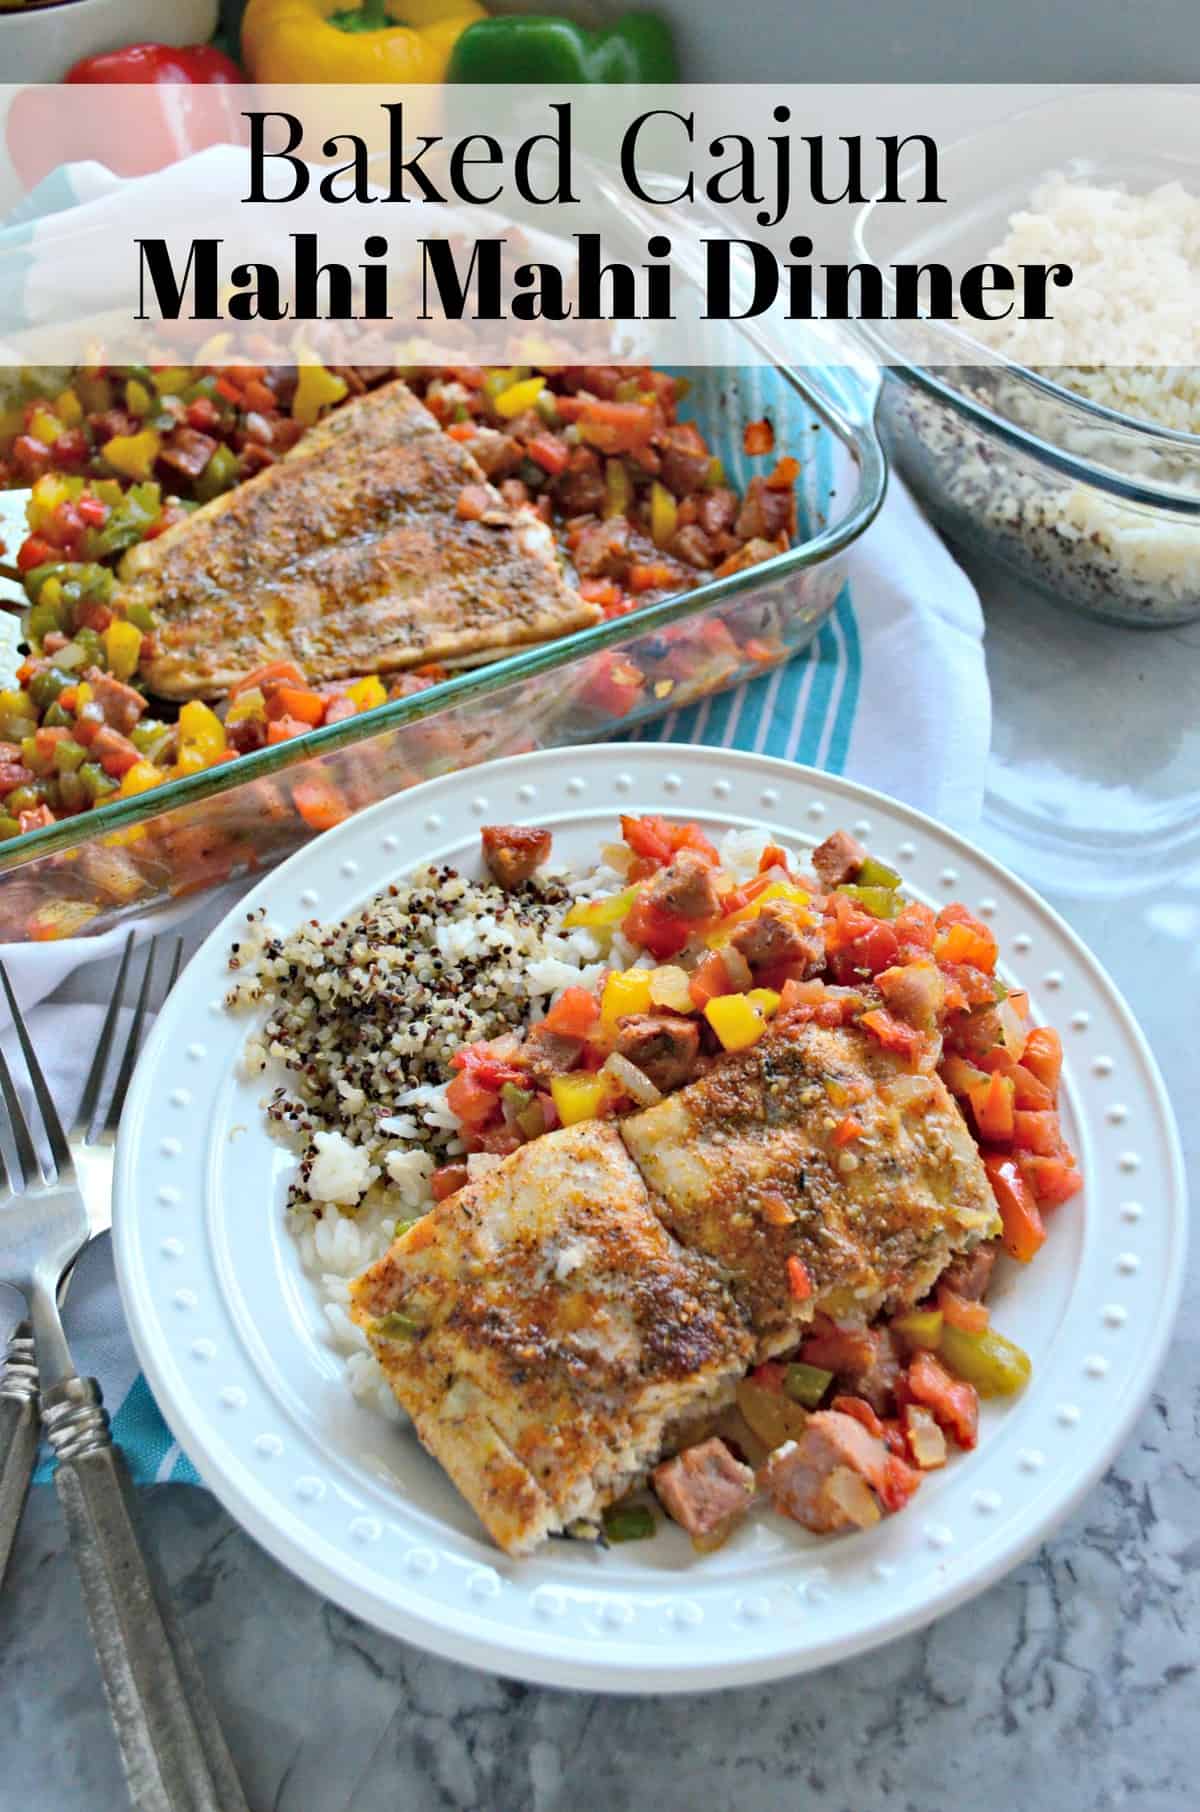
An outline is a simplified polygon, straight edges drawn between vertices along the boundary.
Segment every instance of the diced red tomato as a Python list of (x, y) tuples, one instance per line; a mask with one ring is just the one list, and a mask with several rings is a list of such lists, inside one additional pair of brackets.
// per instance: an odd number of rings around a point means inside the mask
[(525, 450), (533, 460), (552, 476), (557, 476), (565, 470), (570, 458), (569, 448), (557, 435), (547, 432), (533, 437), (525, 443)]
[(785, 455), (778, 460), (766, 479), (766, 487), (771, 490), (786, 490), (791, 488), (800, 476), (801, 468), (799, 460), (790, 455)]
[(735, 991), (720, 951), (712, 951), (703, 960), (692, 975), (689, 982), (689, 992), (694, 1003), (701, 1012), (709, 1000), (729, 994)]
[(968, 1093), (980, 1138), (997, 1143), (1010, 1143), (1014, 1133), (1014, 1086), (1009, 1077), (995, 1071), (990, 1075), (985, 1083), (972, 1088)]
[(1083, 1186), (1083, 1177), (1067, 1156), (1045, 1156), (1019, 1149), (1014, 1155), (1019, 1172), (1031, 1190), (1040, 1208), (1054, 1208), (1071, 1199)]
[(507, 1082), (523, 1087), (528, 1081), (526, 1071), (509, 1053), (509, 1049), (516, 1050), (515, 1042), (510, 1039), (495, 1044), (482, 1040), (456, 1051), (451, 1060), (452, 1066), (462, 1073), (471, 1075), (479, 1085), (497, 1094)]
[(267, 719), (291, 718), (311, 727), (319, 726), (325, 718), (326, 700), (311, 688), (284, 683), (272, 688), (266, 702)]
[(859, 1422), (873, 1435), (884, 1440), (886, 1432), (883, 1423), (871, 1405), (863, 1398), (852, 1395), (839, 1395), (834, 1397), (830, 1406), (832, 1410), (849, 1415)]
[(688, 849), (699, 855), (709, 864), (716, 866), (719, 860), (716, 848), (695, 823), (680, 824), (652, 815), (637, 817), (622, 814), (621, 818), (622, 836), (627, 845), (637, 855), (650, 858), (660, 865), (665, 865), (681, 850)]
[(937, 1305), (948, 1325), (970, 1333), (982, 1333), (989, 1327), (989, 1312), (983, 1302), (966, 1298), (942, 1283), (937, 1292)]
[(951, 964), (964, 964), (989, 973), (994, 971), (998, 951), (995, 937), (987, 925), (971, 914), (965, 906), (955, 903), (944, 908), (937, 916), (937, 936), (933, 947), (939, 959)]
[(57, 550), (47, 541), (39, 535), (29, 535), (22, 544), (17, 555), (17, 565), (20, 572), (24, 574), (43, 564), (54, 561)]
[(584, 690), (585, 701), (594, 709), (607, 715), (624, 716), (635, 706), (645, 689), (645, 675), (627, 656), (613, 653), (603, 653), (593, 657), (590, 672)]
[(891, 923), (902, 945), (912, 945), (925, 952), (932, 949), (936, 932), (936, 921), (932, 909), (919, 902), (908, 902)]
[(851, 1143), (860, 1138), (865, 1130), (862, 1122), (852, 1115), (847, 1115), (838, 1123), (831, 1136), (834, 1146), (842, 1147)]
[(746, 454), (752, 458), (767, 455), (774, 451), (775, 435), (773, 425), (768, 417), (746, 424), (743, 433), (743, 447)]
[(1054, 1110), (1056, 1094), (1023, 1063), (1014, 1063), (1003, 1048), (998, 1046), (978, 1058), (978, 1065), (985, 1072), (1003, 1074), (1012, 1082), (1014, 1093), (1014, 1105), (1017, 1110), (1040, 1111)]
[(924, 1047), (924, 1041), (920, 1032), (883, 1009), (875, 1009), (862, 1015), (858, 1022), (878, 1040), (883, 1047), (910, 1062), (916, 1061)]
[(793, 1299), (806, 1302), (813, 1294), (813, 1284), (809, 1272), (801, 1259), (795, 1254), (790, 1254), (786, 1262), (786, 1269), (789, 1292)]
[(992, 1186), (1003, 1225), (1002, 1239), (1006, 1251), (1019, 1262), (1029, 1263), (1043, 1244), (1046, 1234), (1034, 1195), (1015, 1159), (1003, 1153), (984, 1153), (984, 1166)]
[(284, 714), (273, 719), (268, 723), (267, 736), (269, 744), (277, 744), (304, 734), (313, 726), (303, 719)]
[(759, 859), (759, 873), (764, 873), (773, 868), (777, 868), (789, 873), (788, 857), (784, 849), (776, 844), (770, 843), (765, 846)]
[(199, 397), (186, 407), (186, 421), (190, 427), (201, 432), (210, 430), (218, 425), (221, 419), (219, 410), (209, 397)]
[(583, 987), (575, 986), (566, 989), (550, 1009), (543, 1022), (548, 1031), (568, 1038), (586, 1038), (599, 1017), (599, 1005), (593, 994)]
[(109, 508), (100, 499), (85, 493), (76, 501), (76, 509), (82, 521), (89, 527), (102, 527), (109, 515)]
[(630, 590), (636, 593), (652, 590), (672, 590), (678, 585), (680, 575), (676, 568), (666, 562), (634, 562), (629, 565), (627, 579)]
[(457, 1074), (447, 1087), (446, 1103), (464, 1125), (474, 1130), (480, 1129), (500, 1111), (499, 1094), (484, 1086), (472, 1070), (466, 1069)]
[(977, 1393), (972, 1385), (953, 1377), (931, 1352), (921, 1350), (914, 1357), (907, 1371), (907, 1383), (914, 1399), (929, 1408), (938, 1424), (962, 1449), (971, 1449), (977, 1444), (979, 1403)]
[(1051, 1110), (1038, 1111), (1016, 1111), (1013, 1116), (1014, 1126), (1012, 1141), (1015, 1147), (1047, 1157), (1058, 1156), (1064, 1148), (1058, 1114)]
[(609, 454), (627, 451), (633, 452), (645, 447), (656, 425), (656, 413), (653, 407), (641, 404), (589, 399), (579, 418), (583, 440)]
[(108, 775), (119, 779), (142, 759), (140, 753), (132, 741), (105, 723), (97, 730), (91, 745), (95, 756)]
[(783, 1390), (787, 1367), (781, 1362), (767, 1361), (754, 1368), (749, 1374), (750, 1379), (760, 1388), (779, 1395)]
[(430, 1179), (431, 1190), (435, 1202), (440, 1202), (464, 1187), (468, 1180), (469, 1173), (466, 1165), (454, 1163), (443, 1166), (434, 1171)]
[(268, 663), (248, 673), (236, 681), (230, 688), (230, 696), (235, 697), (244, 691), (258, 689), (265, 692), (273, 686), (280, 683), (303, 687), (307, 684), (305, 675), (295, 663), (284, 659)]
[(661, 960), (677, 955), (687, 943), (692, 927), (687, 921), (674, 917), (656, 905), (643, 892), (638, 894), (622, 924), (623, 933), (632, 942)]
[(1035, 1028), (1029, 1033), (1022, 1056), (1022, 1065), (1053, 1095), (1057, 1090), (1061, 1071), (1063, 1054), (1061, 1040), (1057, 1032), (1050, 1026)]

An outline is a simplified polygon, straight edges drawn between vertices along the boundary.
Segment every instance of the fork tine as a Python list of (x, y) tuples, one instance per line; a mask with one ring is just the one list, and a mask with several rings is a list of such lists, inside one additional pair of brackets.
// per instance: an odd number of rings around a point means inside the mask
[(133, 949), (134, 939), (131, 932), (125, 943), (119, 971), (77, 1110), (73, 1133), (86, 1139), (91, 1130), (101, 1087), (110, 1054), (115, 1025), (123, 1001), (129, 965)]
[(0, 961), (0, 978), (6, 994), (36, 1100), (43, 1119), (48, 1140), (60, 1178), (66, 1179), (72, 1176), (74, 1171), (72, 1155), (50, 1092), (46, 1083), (3, 963)]
[(0, 1048), (0, 1089), (13, 1137), (23, 1189), (30, 1189), (41, 1180), (41, 1169), (3, 1050)]
[(179, 975), (182, 964), (184, 941), (182, 937), (177, 937), (175, 944), (172, 964), (165, 989), (160, 1004), (160, 1009), (172, 991)]
[(151, 939), (135, 1006), (133, 1020), (122, 1055), (120, 1066), (105, 1121), (106, 1129), (116, 1131), (137, 1058), (142, 1028), (149, 999), (153, 971), (158, 945), (158, 937)]

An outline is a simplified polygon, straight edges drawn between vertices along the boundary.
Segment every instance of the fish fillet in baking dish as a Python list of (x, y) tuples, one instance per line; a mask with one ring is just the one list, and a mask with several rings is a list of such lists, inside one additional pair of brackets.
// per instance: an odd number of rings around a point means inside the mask
[[(919, 1300), (954, 1256), (1000, 1231), (997, 1209), (977, 1148), (955, 1102), (937, 1076), (915, 1076), (869, 1035), (855, 1028), (826, 1029), (811, 1024), (769, 1031), (752, 1049), (722, 1057), (703, 1078), (621, 1123), (621, 1135), (680, 1244), (717, 1262), (750, 1318), (762, 1358), (791, 1347), (816, 1309), (852, 1319)], [(852, 1114), (863, 1133), (844, 1145), (834, 1144), (833, 1131)]]
[[(272, 660), (291, 659), (316, 683), (372, 671), (394, 671), (434, 660), (463, 661), (550, 639), (600, 620), (600, 608), (581, 599), (559, 572), (551, 530), (532, 510), (507, 506), (470, 455), (448, 435), (401, 380), (347, 402), (308, 433), (287, 456), (126, 555), (120, 573), (123, 600), (143, 602), (155, 610), (157, 654), (142, 668), (148, 690), (168, 699), (219, 698), (244, 674)], [(485, 488), (491, 501), (481, 520), (458, 515), (458, 498), (468, 484)]]
[(709, 1259), (681, 1250), (666, 1228), (614, 1125), (592, 1121), (542, 1136), (430, 1211), (352, 1286), (352, 1311), (425, 1446), (441, 1463), (498, 1544), (512, 1555), (526, 1553), (548, 1534), (582, 1524), (588, 1526), (658, 1458), (671, 1433), (725, 1405), (750, 1361), (754, 1344), (735, 1301)]

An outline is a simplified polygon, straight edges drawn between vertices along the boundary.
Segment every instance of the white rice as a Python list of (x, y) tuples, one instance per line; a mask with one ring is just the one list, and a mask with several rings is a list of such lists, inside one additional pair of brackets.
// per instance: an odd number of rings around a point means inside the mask
[[(396, 1422), (405, 1420), (361, 1331), (348, 1316), (349, 1282), (386, 1252), (399, 1225), (417, 1218), (434, 1204), (429, 1180), (436, 1167), (462, 1155), (460, 1126), (445, 1100), (452, 1052), (461, 1045), (536, 1023), (566, 985), (594, 986), (604, 968), (652, 962), (617, 933), (602, 962), (600, 941), (587, 930), (560, 931), (560, 920), (572, 900), (618, 892), (625, 880), (615, 869), (600, 865), (580, 875), (549, 869), (514, 896), (446, 870), (419, 871), (335, 925), (309, 921), (283, 936), (251, 917), (229, 960), (235, 977), (226, 1005), (259, 1014), (242, 1057), (247, 1075), (279, 1078), (263, 1105), (272, 1131), (296, 1147), (298, 1162), (286, 1213), (303, 1267), (317, 1291), (330, 1346), (344, 1357), (347, 1383), (357, 1401)], [(730, 831), (719, 845), (722, 866), (738, 880), (754, 872), (764, 840), (761, 831)], [(475, 1152), (465, 1159), (470, 1178), (480, 1177), (503, 1160)]]

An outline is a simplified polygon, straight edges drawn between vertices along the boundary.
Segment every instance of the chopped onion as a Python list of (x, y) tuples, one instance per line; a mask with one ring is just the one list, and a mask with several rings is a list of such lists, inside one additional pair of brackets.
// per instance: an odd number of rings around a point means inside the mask
[(1005, 998), (997, 1004), (996, 1009), (1000, 1025), (1002, 1038), (1008, 1055), (1015, 1062), (1020, 1062), (1028, 1038), (1028, 1029), (1009, 999)]
[(738, 992), (743, 992), (753, 987), (753, 977), (749, 963), (739, 950), (731, 944), (723, 947), (721, 951), (722, 961), (732, 988)]
[(627, 876), (634, 862), (634, 852), (625, 843), (612, 843), (601, 846), (601, 862), (618, 873), (623, 877)]
[(53, 664), (63, 671), (71, 672), (86, 664), (90, 658), (86, 649), (77, 642), (71, 641), (53, 657)]
[(665, 965), (654, 968), (651, 975), (650, 998), (652, 1006), (664, 1007), (675, 1012), (690, 1013), (695, 1010), (695, 1003), (691, 997), (688, 973), (683, 968), (675, 965)]
[(920, 1405), (910, 1404), (905, 1408), (906, 1438), (916, 1466), (924, 1470), (936, 1469), (946, 1464), (947, 1452), (945, 1436), (928, 1409)]
[(640, 1105), (651, 1106), (663, 1099), (661, 1091), (636, 1065), (619, 1053), (613, 1051), (602, 1066), (603, 1071), (611, 1075), (625, 1093)]
[(929, 1099), (934, 1091), (934, 1083), (930, 1077), (922, 1074), (901, 1074), (887, 1084), (885, 1092), (889, 1102), (903, 1109)]
[(848, 1466), (839, 1466), (829, 1476), (825, 1483), (824, 1496), (832, 1501), (856, 1527), (865, 1529), (879, 1522), (881, 1515), (879, 1504), (863, 1478)]

